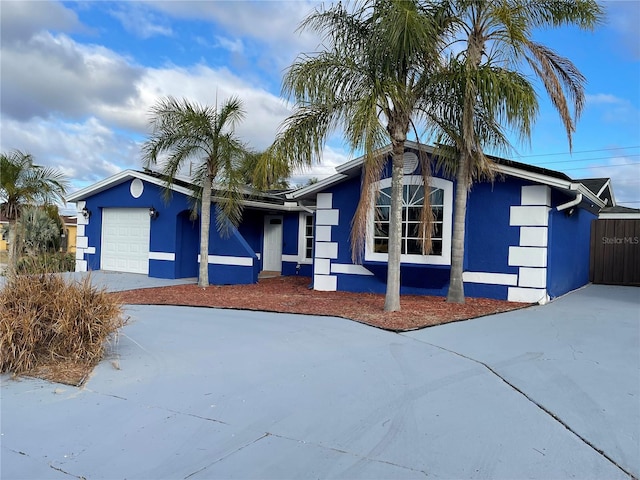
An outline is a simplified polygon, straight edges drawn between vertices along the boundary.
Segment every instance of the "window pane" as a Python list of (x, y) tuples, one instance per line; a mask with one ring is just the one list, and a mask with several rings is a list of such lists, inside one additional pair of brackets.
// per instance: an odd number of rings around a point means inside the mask
[(442, 239), (442, 224), (440, 223), (433, 223), (432, 234), (432, 238), (435, 239)]
[(404, 195), (405, 201), (407, 205), (417, 205), (422, 204), (424, 196), (424, 188), (420, 185), (404, 185)]
[(376, 204), (379, 205), (390, 205), (391, 201), (390, 196), (391, 192), (391, 188), (390, 187), (382, 189), (379, 193), (378, 198)]
[(411, 221), (420, 221), (422, 208), (420, 207), (409, 207), (407, 208), (406, 209), (406, 220)]
[(420, 223), (408, 223), (406, 227), (406, 237), (419, 238), (421, 229), (420, 228)]
[(443, 205), (444, 197), (444, 191), (441, 189), (433, 189), (431, 193), (431, 204), (435, 206), (441, 206)]
[(375, 239), (374, 242), (374, 252), (379, 253), (388, 253), (388, 239)]
[(432, 250), (431, 255), (436, 255), (441, 256), (442, 254), (442, 241), (440, 240), (432, 240)]
[(388, 237), (389, 235), (389, 223), (385, 222), (377, 222), (375, 226), (375, 237)]
[(407, 245), (406, 252), (408, 254), (417, 255), (421, 255), (422, 253), (421, 241), (416, 239), (407, 239), (406, 244)]
[(390, 208), (388, 206), (384, 206), (382, 207), (378, 207), (377, 210), (377, 220), (384, 221), (389, 221)]
[(442, 222), (443, 220), (443, 208), (441, 207), (434, 207), (433, 209), (432, 207), (433, 216), (433, 220), (435, 221)]

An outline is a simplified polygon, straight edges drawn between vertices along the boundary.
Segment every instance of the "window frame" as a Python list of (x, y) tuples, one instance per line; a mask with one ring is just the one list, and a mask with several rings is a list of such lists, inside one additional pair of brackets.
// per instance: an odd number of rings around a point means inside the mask
[[(313, 213), (305, 212), (300, 212), (299, 217), (298, 242), (298, 263), (303, 264), (312, 264), (313, 262), (315, 238), (316, 234), (315, 221), (315, 216)], [(311, 217), (312, 234), (310, 237), (306, 235), (307, 217)], [(310, 258), (306, 256), (307, 248), (306, 242), (308, 238), (311, 238), (312, 249)]]
[[(429, 187), (436, 188), (443, 190), (442, 248), (442, 255), (429, 255), (401, 254), (401, 262), (409, 264), (451, 265), (451, 242), (453, 218), (453, 182), (442, 178), (432, 177), (429, 183)], [(377, 202), (373, 202), (369, 209), (367, 223), (367, 236), (365, 248), (365, 261), (371, 261), (388, 262), (388, 253), (374, 252), (375, 208)], [(423, 186), (423, 178), (419, 175), (404, 175), (403, 180), (403, 187), (408, 185)], [(375, 200), (377, 199), (380, 190), (391, 186), (391, 178), (385, 178), (372, 185)]]

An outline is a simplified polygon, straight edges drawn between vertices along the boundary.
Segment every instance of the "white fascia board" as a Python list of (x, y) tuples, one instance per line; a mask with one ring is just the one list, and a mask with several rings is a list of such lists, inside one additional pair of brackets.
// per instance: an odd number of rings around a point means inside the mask
[(600, 213), (598, 217), (598, 219), (640, 219), (640, 213)]
[(599, 197), (600, 197), (607, 187), (610, 187), (611, 179), (609, 178), (604, 184), (601, 188), (597, 193), (596, 195)]
[(319, 181), (316, 183), (302, 188), (293, 192), (286, 194), (286, 198), (291, 200), (314, 193), (328, 187), (332, 185), (340, 182), (348, 178), (348, 176), (343, 174), (336, 174)]
[[(158, 178), (133, 170), (125, 170), (112, 176), (102, 180), (90, 186), (80, 190), (68, 196), (66, 200), (73, 203), (87, 198), (106, 190), (129, 179), (137, 178), (143, 181), (157, 185), (164, 188), (165, 186), (164, 182)], [(173, 185), (171, 190), (190, 196), (192, 191), (181, 186)]]
[(594, 204), (600, 208), (604, 207), (605, 202), (599, 198), (590, 190), (580, 183), (576, 183), (568, 180), (564, 180), (546, 175), (528, 171), (505, 165), (497, 164), (496, 169), (498, 172), (519, 178), (539, 183), (545, 184), (549, 186), (564, 190), (580, 193)]

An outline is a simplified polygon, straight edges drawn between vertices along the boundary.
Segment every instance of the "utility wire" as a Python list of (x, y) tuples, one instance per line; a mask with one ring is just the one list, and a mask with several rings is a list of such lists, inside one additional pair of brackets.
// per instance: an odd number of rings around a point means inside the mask
[(597, 149), (595, 150), (589, 150), (570, 152), (549, 153), (545, 154), (522, 155), (518, 155), (519, 158), (523, 158), (540, 157), (547, 156), (566, 155), (582, 153), (590, 153), (603, 151), (620, 150), (629, 149), (640, 148), (640, 145), (636, 146), (620, 147)]
[[(598, 157), (583, 159), (562, 160), (558, 161), (546, 162), (536, 162), (533, 164), (538, 165), (543, 165), (563, 163), (572, 163), (590, 161), (595, 160), (608, 159), (613, 158), (609, 156), (607, 157)], [(631, 155), (625, 155), (625, 157), (640, 157), (640, 154), (633, 154)]]

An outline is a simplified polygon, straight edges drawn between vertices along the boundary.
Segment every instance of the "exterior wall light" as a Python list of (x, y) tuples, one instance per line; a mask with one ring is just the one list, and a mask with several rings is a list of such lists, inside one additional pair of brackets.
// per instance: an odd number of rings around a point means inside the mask
[(82, 208), (81, 213), (82, 214), (84, 218), (88, 220), (91, 216), (92, 213), (86, 206)]
[(155, 219), (159, 216), (159, 212), (152, 206), (149, 210), (149, 215), (151, 219)]

